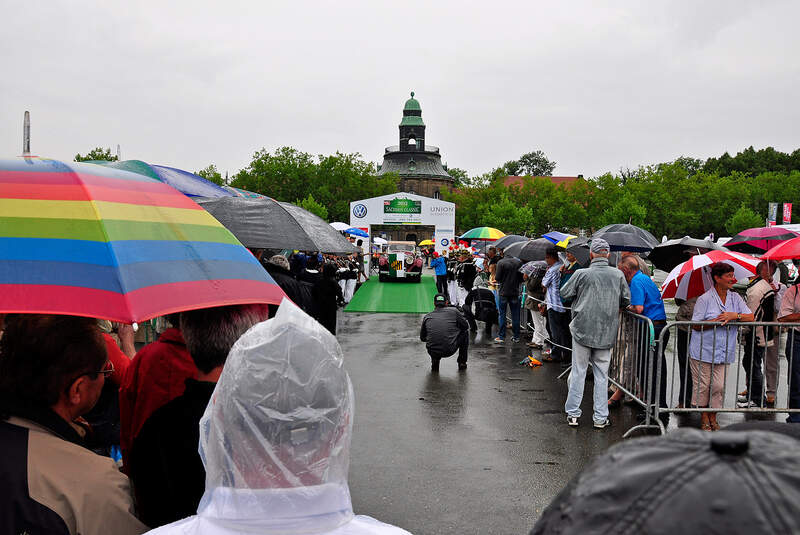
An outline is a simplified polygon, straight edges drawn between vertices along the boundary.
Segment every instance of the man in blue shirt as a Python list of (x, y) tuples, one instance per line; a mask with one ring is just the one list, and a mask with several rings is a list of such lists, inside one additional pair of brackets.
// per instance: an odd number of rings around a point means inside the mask
[[(658, 287), (649, 276), (639, 271), (639, 262), (635, 256), (626, 256), (621, 259), (618, 267), (623, 273), (629, 284), (631, 295), (630, 304), (628, 308), (631, 312), (645, 316), (650, 319), (653, 325), (655, 339), (658, 340), (666, 324), (666, 315), (662, 298)], [(666, 408), (667, 367), (664, 352), (669, 340), (669, 331), (666, 331), (660, 353), (656, 358), (660, 358), (661, 373), (660, 378), (659, 406)], [(649, 349), (649, 341), (644, 336), (642, 349), (639, 353), (638, 374), (640, 388), (644, 388), (647, 383), (647, 373), (646, 356)], [(662, 422), (667, 425), (669, 413), (662, 413)]]
[(439, 255), (439, 253), (434, 251), (432, 254), (433, 258), (429, 266), (435, 269), (437, 292), (445, 296), (446, 300), (449, 302), (450, 300), (447, 289), (447, 268), (445, 259)]

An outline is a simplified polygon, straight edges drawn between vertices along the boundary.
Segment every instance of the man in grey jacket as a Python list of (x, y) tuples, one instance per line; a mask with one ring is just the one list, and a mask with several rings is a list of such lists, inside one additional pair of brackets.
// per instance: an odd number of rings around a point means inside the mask
[(420, 340), (426, 343), (426, 348), (431, 358), (431, 372), (439, 372), (439, 362), (441, 358), (447, 358), (458, 350), (458, 370), (465, 370), (467, 366), (467, 355), (469, 343), (469, 324), (461, 311), (454, 307), (446, 307), (446, 297), (437, 293), (434, 297), (434, 310), (426, 315), (423, 319), (420, 335)]
[(590, 247), (591, 262), (589, 268), (576, 272), (560, 291), (563, 299), (573, 299), (570, 329), (573, 337), (572, 368), (569, 379), (569, 391), (565, 407), (568, 425), (579, 426), (580, 408), (588, 365), (592, 365), (594, 376), (594, 410), (593, 419), (595, 428), (603, 428), (610, 425), (608, 418), (608, 397), (607, 390), (611, 348), (616, 340), (620, 309), (630, 304), (630, 290), (622, 272), (608, 264), (609, 245), (604, 239), (592, 239)]

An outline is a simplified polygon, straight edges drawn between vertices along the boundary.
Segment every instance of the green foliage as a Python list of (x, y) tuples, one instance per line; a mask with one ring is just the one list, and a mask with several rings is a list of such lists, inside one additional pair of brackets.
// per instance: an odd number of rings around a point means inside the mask
[(100, 147), (97, 147), (88, 152), (85, 156), (77, 153), (74, 159), (75, 162), (96, 161), (117, 161), (117, 156), (111, 154), (111, 149), (109, 148), (104, 149)]
[(519, 159), (519, 169), (523, 174), (531, 176), (551, 176), (556, 166), (556, 162), (550, 161), (541, 150), (536, 150), (536, 151), (524, 154)]
[(731, 157), (727, 152), (718, 158), (709, 158), (702, 167), (703, 172), (716, 173), (720, 176), (728, 176), (734, 173), (739, 173), (751, 177), (755, 177), (763, 173), (772, 172), (780, 172), (789, 173), (796, 170), (800, 170), (800, 148), (789, 154), (777, 151), (772, 147), (756, 150), (751, 146), (738, 153), (735, 157)]
[[(503, 186), (505, 166), (483, 176), (483, 181), (473, 187), (464, 187), (444, 198), (457, 204), (456, 226), (460, 230), (486, 225), (494, 226), (504, 231), (535, 236), (551, 230), (572, 231), (585, 228), (589, 233), (606, 224), (631, 222), (648, 230), (657, 236), (679, 237), (686, 235), (702, 237), (712, 232), (720, 236), (763, 225), (769, 202), (793, 202), (800, 187), (800, 171), (770, 170), (751, 176), (742, 171), (734, 171), (727, 175), (707, 171), (700, 160), (682, 157), (672, 162), (623, 170), (616, 174), (608, 173), (592, 179), (579, 179), (572, 184), (555, 186), (547, 177), (525, 177), (520, 185)], [(515, 206), (518, 214), (510, 214), (509, 205)]]
[(265, 149), (256, 152), (250, 164), (235, 175), (231, 185), (266, 195), (276, 199), (292, 202), (297, 199), (305, 199), (310, 195), (327, 210), (327, 215), (333, 220), (349, 220), (349, 203), (353, 200), (378, 196), (396, 191), (399, 178), (395, 173), (377, 176), (374, 165), (363, 160), (360, 154), (345, 154), (338, 152), (333, 155), (315, 157), (290, 147), (281, 147), (272, 154)]
[(503, 166), (506, 173), (511, 176), (516, 176), (520, 174), (521, 166), (520, 162), (517, 160), (512, 160), (507, 162)]
[(448, 168), (447, 171), (450, 176), (453, 177), (455, 187), (462, 187), (469, 182), (469, 178), (468, 174), (465, 170), (458, 168)]
[(318, 216), (323, 219), (327, 220), (328, 215), (328, 211), (326, 207), (319, 203), (314, 199), (313, 195), (309, 194), (305, 199), (296, 201), (294, 204)]
[(741, 204), (739, 208), (726, 222), (726, 229), (731, 237), (746, 229), (763, 226), (766, 220), (760, 216), (744, 204)]
[(221, 186), (226, 185), (224, 180), (221, 174), (215, 165), (211, 164), (205, 168), (195, 173), (209, 181)]

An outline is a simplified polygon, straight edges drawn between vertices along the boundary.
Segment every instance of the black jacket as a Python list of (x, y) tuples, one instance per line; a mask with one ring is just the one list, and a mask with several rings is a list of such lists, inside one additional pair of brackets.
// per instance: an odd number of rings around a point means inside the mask
[(495, 274), (496, 279), (500, 285), (499, 294), (504, 297), (519, 297), (519, 285), (522, 279), (518, 269), (522, 266), (521, 260), (512, 257), (505, 257), (498, 262)]
[(494, 295), (491, 291), (486, 288), (474, 288), (467, 294), (463, 307), (466, 314), (472, 315), (475, 319), (485, 322), (496, 322), (498, 317), (497, 307)]
[(264, 266), (266, 270), (291, 300), (308, 314), (313, 315), (313, 305), (311, 297), (311, 284), (296, 279), (290, 271), (276, 264), (266, 263)]
[(338, 307), (344, 304), (343, 294), (340, 286), (335, 280), (327, 278), (322, 278), (312, 287), (312, 293), (315, 306), (315, 319), (329, 330), (332, 334), (336, 335), (336, 319)]
[(420, 340), (425, 342), (428, 353), (432, 356), (442, 358), (452, 355), (458, 348), (459, 335), (469, 330), (469, 324), (461, 311), (454, 307), (437, 307), (423, 318), (420, 334)]
[(205, 471), (198, 452), (199, 434), (199, 423), (214, 390), (215, 383), (186, 379), (186, 392), (155, 411), (149, 417), (136, 437), (131, 448), (129, 473), (136, 495), (141, 520), (153, 528), (196, 514), (198, 505), (205, 490)]

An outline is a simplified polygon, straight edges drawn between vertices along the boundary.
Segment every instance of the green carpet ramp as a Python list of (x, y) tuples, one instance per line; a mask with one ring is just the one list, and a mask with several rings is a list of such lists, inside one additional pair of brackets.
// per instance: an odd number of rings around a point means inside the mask
[(363, 283), (345, 309), (345, 312), (409, 313), (421, 314), (430, 312), (433, 308), (433, 296), (437, 293), (434, 278), (429, 275), (423, 275), (420, 283), (404, 282), (379, 282), (378, 277), (373, 276)]

